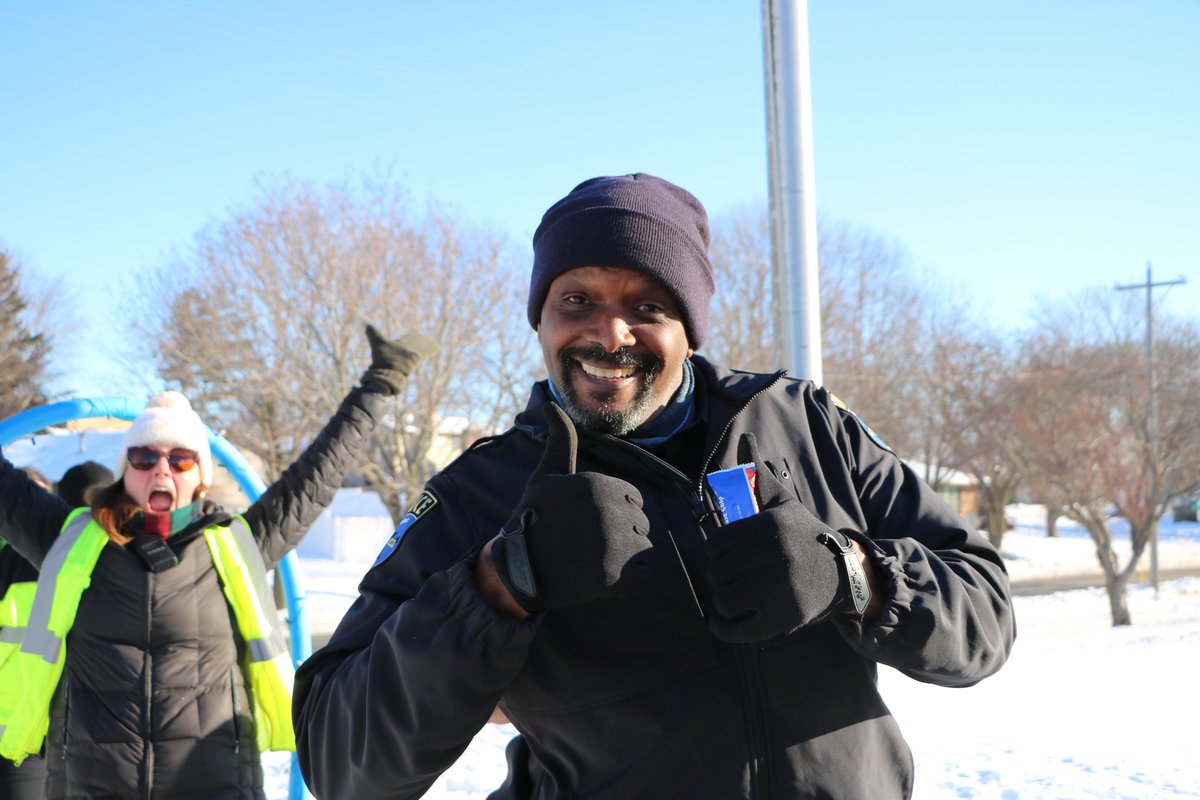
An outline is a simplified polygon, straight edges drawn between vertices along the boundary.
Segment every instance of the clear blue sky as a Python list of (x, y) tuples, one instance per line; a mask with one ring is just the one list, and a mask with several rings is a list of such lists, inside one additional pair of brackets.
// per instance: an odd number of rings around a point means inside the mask
[[(200, 228), (257, 198), (256, 180), (285, 175), (325, 182), (387, 166), (419, 196), (430, 196), (526, 242), (545, 208), (584, 177), (641, 170), (658, 174), (693, 190), (714, 214), (767, 198), (761, 3), (723, 0), (572, 2), (349, 3), (114, 0), (65, 3), (0, 0), (0, 91), (6, 118), (0, 129), (0, 243), (16, 253), (28, 271), (70, 283), (84, 335), (61, 343), (55, 364), (80, 396), (121, 393), (105, 351), (105, 314), (117, 302), (116, 277), (156, 267), (170, 248), (187, 245)], [(891, 237), (927, 267), (1016, 325), (1039, 298), (1056, 299), (1077, 288), (1140, 282), (1150, 260), (1156, 279), (1186, 278), (1188, 284), (1160, 294), (1163, 309), (1184, 315), (1200, 312), (1200, 3), (1195, 0), (1035, 0), (853, 3), (815, 0), (809, 4), (817, 206), (822, 213)]]

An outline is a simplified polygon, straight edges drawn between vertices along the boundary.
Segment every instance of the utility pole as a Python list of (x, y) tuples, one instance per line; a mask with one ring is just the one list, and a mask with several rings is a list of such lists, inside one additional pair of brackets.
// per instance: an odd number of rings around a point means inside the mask
[[(1114, 288), (1119, 291), (1141, 289), (1146, 290), (1146, 331), (1147, 393), (1147, 413), (1146, 426), (1150, 451), (1150, 497), (1155, 497), (1157, 489), (1158, 447), (1156, 429), (1155, 387), (1154, 376), (1153, 295), (1153, 288), (1184, 284), (1186, 282), (1183, 278), (1155, 283), (1152, 278), (1152, 263), (1146, 261), (1146, 281), (1140, 284), (1118, 285)], [(1153, 519), (1150, 541), (1150, 567), (1151, 581), (1156, 597), (1159, 591), (1158, 570), (1158, 521)]]
[(811, 102), (807, 12), (807, 0), (763, 0), (764, 54), (767, 111), (771, 241), (774, 290), (778, 312), (776, 319), (777, 357), (793, 376), (822, 383), (822, 368)]

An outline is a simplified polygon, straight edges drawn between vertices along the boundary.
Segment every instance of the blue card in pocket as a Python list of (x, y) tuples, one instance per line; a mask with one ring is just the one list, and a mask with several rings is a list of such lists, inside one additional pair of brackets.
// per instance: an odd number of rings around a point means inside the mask
[(755, 492), (755, 468), (753, 464), (741, 464), (733, 467), (712, 472), (705, 477), (716, 500), (721, 516), (726, 524), (733, 521), (756, 514), (759, 510)]

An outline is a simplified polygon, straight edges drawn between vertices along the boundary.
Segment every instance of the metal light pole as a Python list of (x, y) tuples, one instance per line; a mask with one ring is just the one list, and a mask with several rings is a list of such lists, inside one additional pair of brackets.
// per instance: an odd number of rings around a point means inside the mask
[[(1146, 261), (1146, 281), (1140, 284), (1116, 285), (1116, 290), (1146, 289), (1146, 339), (1147, 385), (1147, 412), (1146, 429), (1153, 462), (1156, 462), (1157, 446), (1154, 367), (1153, 304), (1153, 289), (1157, 287), (1176, 285), (1186, 283), (1182, 278), (1172, 281), (1153, 282), (1151, 263)], [(1153, 521), (1150, 542), (1150, 566), (1151, 582), (1156, 596), (1159, 590), (1158, 571), (1158, 528), (1157, 521)], [(1150, 472), (1151, 486), (1151, 498), (1156, 494), (1156, 463), (1152, 463)]]
[(822, 383), (821, 339), (815, 198), (812, 147), (812, 124), (806, 0), (763, 0), (764, 54), (768, 134), (768, 154), (772, 264), (778, 313), (776, 319), (777, 357), (794, 376)]

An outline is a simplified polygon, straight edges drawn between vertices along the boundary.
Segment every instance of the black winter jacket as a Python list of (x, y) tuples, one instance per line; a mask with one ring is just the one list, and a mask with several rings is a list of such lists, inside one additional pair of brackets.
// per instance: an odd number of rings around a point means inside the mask
[[(101, 553), (67, 639), (66, 665), (52, 704), (50, 726), (43, 750), (48, 768), (46, 798), (223, 798), (243, 800), (263, 797), (263, 776), (245, 679), (240, 668), (244, 644), (224, 596), (202, 530), (210, 525), (226, 523), (232, 518), (213, 503), (204, 504), (205, 517), (167, 540), (180, 563), (156, 574), (133, 548), (107, 544)], [(314, 442), (244, 514), (269, 569), (297, 544), (324, 507), (331, 502), (348, 469), (355, 464), (387, 398), (373, 387), (353, 389)], [(71, 510), (63, 500), (41, 489), (0, 455), (0, 534), (39, 567)]]
[[(919, 680), (950, 686), (969, 686), (1001, 668), (1015, 636), (1007, 576), (998, 553), (851, 415), (810, 382), (721, 370), (694, 356), (703, 449), (689, 475), (621, 438), (580, 430), (578, 468), (626, 478), (641, 491), (650, 528), (655, 586), (638, 598), (602, 600), (536, 615), (522, 622), (501, 617), (485, 604), (471, 578), (470, 562), (506, 521), (542, 453), (545, 434), (540, 406), (548, 400), (543, 382), (511, 431), (478, 444), (433, 478), (398, 547), (364, 575), (358, 598), (326, 646), (300, 667), (294, 695), (298, 756), (306, 779), (318, 798), (418, 798), (463, 751), (497, 703), (524, 736), (516, 767), (533, 780), (521, 796), (538, 798), (826, 798), (880, 800), (911, 795), (912, 761), (907, 745), (876, 688), (877, 663), (892, 666)], [(793, 486), (800, 500), (830, 526), (860, 531), (875, 542), (872, 557), (887, 588), (883, 613), (867, 626), (841, 616), (753, 646), (728, 644), (709, 634), (705, 526), (716, 524), (700, 491), (702, 473), (735, 465), (737, 440), (744, 431), (755, 432), (763, 460)]]
[(38, 576), (38, 570), (12, 548), (0, 542), (0, 597), (2, 597), (14, 583), (35, 582)]

